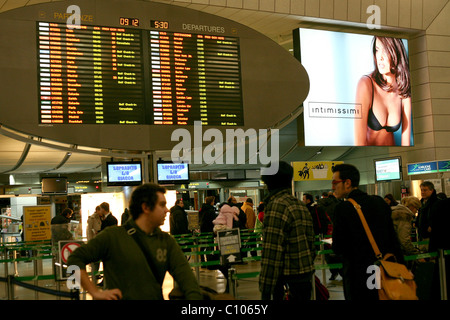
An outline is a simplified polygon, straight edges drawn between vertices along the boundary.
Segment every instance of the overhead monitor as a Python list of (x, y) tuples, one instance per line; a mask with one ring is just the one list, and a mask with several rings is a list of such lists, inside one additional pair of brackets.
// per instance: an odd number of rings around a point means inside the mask
[(189, 163), (176, 163), (168, 161), (157, 161), (157, 180), (159, 184), (185, 184), (189, 183)]
[(395, 180), (401, 180), (402, 178), (401, 157), (391, 157), (393, 158), (377, 159), (374, 160), (375, 172), (375, 178), (376, 182), (390, 181)]
[(107, 162), (106, 166), (107, 168), (107, 186), (134, 186), (142, 184), (143, 181), (142, 176), (142, 165), (140, 161), (120, 162), (114, 161), (116, 162)]
[(68, 190), (68, 181), (66, 177), (43, 177), (41, 180), (41, 191), (42, 195), (48, 195), (67, 194)]
[(381, 37), (365, 34), (351, 33), (301, 28), (294, 30), (294, 53), (305, 68), (310, 79), (310, 92), (303, 104), (304, 134), (305, 146), (372, 146), (376, 145), (391, 146), (413, 146), (413, 135), (411, 105), (411, 84), (408, 55), (408, 40), (390, 37)]

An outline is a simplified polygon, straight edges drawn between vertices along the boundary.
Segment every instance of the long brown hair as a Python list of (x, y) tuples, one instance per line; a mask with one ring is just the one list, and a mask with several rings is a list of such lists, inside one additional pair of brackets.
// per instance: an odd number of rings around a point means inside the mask
[(392, 88), (383, 78), (383, 77), (378, 70), (376, 58), (376, 39), (379, 39), (383, 45), (385, 47), (389, 57), (390, 68), (391, 73), (395, 75), (396, 80), (398, 87), (398, 93), (403, 98), (407, 98), (411, 96), (411, 90), (409, 64), (405, 48), (401, 39), (396, 38), (375, 36), (373, 39), (372, 47), (374, 63), (375, 68), (371, 75), (377, 84), (384, 90), (388, 92), (392, 92)]

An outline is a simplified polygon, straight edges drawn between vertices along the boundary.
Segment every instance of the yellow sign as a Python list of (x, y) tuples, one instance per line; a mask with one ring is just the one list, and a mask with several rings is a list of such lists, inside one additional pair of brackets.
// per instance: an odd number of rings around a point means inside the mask
[(25, 241), (51, 240), (51, 206), (23, 206), (24, 227)]
[(332, 180), (332, 169), (335, 165), (344, 163), (342, 161), (310, 161), (306, 162), (293, 162), (292, 164), (294, 171), (294, 181), (301, 181), (324, 180)]

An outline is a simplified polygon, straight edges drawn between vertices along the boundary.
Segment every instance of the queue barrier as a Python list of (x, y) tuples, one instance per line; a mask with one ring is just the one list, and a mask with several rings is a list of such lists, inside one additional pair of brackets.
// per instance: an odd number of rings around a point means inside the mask
[[(220, 254), (220, 250), (199, 251), (200, 248), (205, 248), (214, 247), (218, 245), (214, 240), (214, 233), (202, 233), (198, 239), (195, 235), (190, 234), (175, 236), (182, 249), (198, 249), (195, 251), (185, 252), (185, 256), (193, 256), (197, 257), (201, 255)], [(404, 256), (405, 261), (409, 261), (425, 259), (438, 259), (440, 273), (441, 291), (441, 300), (447, 300), (446, 285), (445, 263), (444, 256), (450, 256), (450, 250), (440, 250), (437, 252), (433, 252)], [(334, 253), (332, 249), (323, 249), (324, 241), (315, 241), (314, 244), (322, 249), (317, 250), (316, 254), (321, 256), (322, 260), (322, 264), (315, 264), (315, 270), (321, 270), (324, 272), (328, 269), (340, 269), (343, 267), (342, 263), (329, 264), (324, 261), (324, 255)], [(235, 297), (236, 289), (236, 281), (244, 279), (255, 278), (259, 277), (261, 272), (237, 273), (235, 268), (229, 268), (229, 283), (230, 291)], [(241, 230), (241, 239), (245, 240), (255, 238), (261, 238), (261, 234), (250, 229)], [(221, 266), (220, 260), (200, 262), (196, 260), (190, 263), (191, 267)], [(244, 257), (243, 262), (258, 261), (262, 260), (260, 255), (255, 257)], [(262, 247), (255, 247), (251, 248), (242, 248), (241, 252), (258, 251), (263, 249)], [(244, 245), (262, 245), (262, 240), (258, 241), (246, 241)], [(428, 241), (413, 242), (414, 245), (420, 245), (427, 244)], [(326, 280), (324, 277), (322, 282), (326, 287)], [(212, 240), (212, 242), (204, 243), (207, 240)], [(331, 236), (325, 236), (325, 238), (331, 238)], [(188, 245), (185, 243), (195, 243)], [(202, 244), (197, 243), (201, 240)], [(199, 275), (198, 268), (197, 275)]]
[[(48, 259), (53, 259), (51, 245), (50, 241), (32, 241), (30, 242), (13, 242), (0, 244), (0, 251), (3, 255), (3, 259), (0, 259), (0, 263), (4, 263), (4, 270), (5, 276), (0, 278), (0, 282), (6, 283), (5, 292), (8, 300), (14, 300), (15, 296), (14, 291), (15, 286), (19, 286), (31, 290), (35, 292), (35, 298), (38, 299), (38, 292), (55, 296), (59, 299), (61, 297), (79, 301), (80, 293), (78, 289), (72, 289), (69, 291), (60, 291), (60, 282), (58, 282), (54, 274), (48, 275), (38, 275), (37, 268), (38, 270), (37, 262)], [(19, 276), (17, 269), (17, 262), (33, 262), (34, 275), (30, 276)], [(57, 290), (39, 286), (36, 284), (42, 280), (55, 280), (58, 288)], [(17, 251), (32, 251), (34, 256), (17, 258)], [(14, 275), (9, 275), (8, 263), (14, 263)], [(13, 253), (13, 258), (9, 257), (10, 253)], [(31, 281), (35, 282), (35, 285), (28, 283)]]

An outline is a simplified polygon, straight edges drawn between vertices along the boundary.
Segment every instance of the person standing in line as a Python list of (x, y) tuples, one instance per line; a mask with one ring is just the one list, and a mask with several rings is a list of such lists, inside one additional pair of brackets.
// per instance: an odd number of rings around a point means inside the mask
[[(198, 282), (179, 245), (173, 237), (159, 228), (163, 224), (168, 211), (165, 196), (166, 189), (156, 184), (148, 183), (139, 186), (132, 193), (129, 206), (131, 217), (124, 226), (113, 226), (102, 231), (92, 240), (73, 251), (68, 260), (68, 265), (78, 266), (80, 270), (80, 278), (81, 286), (90, 293), (95, 300), (163, 300), (162, 284), (165, 275), (168, 271), (187, 300), (199, 300), (203, 299)], [(104, 263), (105, 290), (99, 289), (89, 278), (86, 271), (86, 264), (100, 260)], [(147, 261), (144, 251), (149, 257)]]
[[(433, 183), (429, 181), (425, 181), (420, 184), (421, 196), (421, 200), (422, 205), (418, 213), (417, 220), (417, 229), (419, 241), (425, 241), (430, 239), (431, 231), (431, 212), (433, 207), (436, 203), (440, 201), (437, 197), (437, 194)], [(426, 244), (421, 246), (422, 250), (428, 251), (428, 245)]]
[(104, 202), (99, 205), (100, 207), (100, 215), (102, 220), (101, 227), (100, 231), (102, 231), (106, 228), (112, 226), (117, 226), (118, 224), (118, 220), (114, 217), (110, 211), (110, 207), (108, 202)]
[(190, 233), (188, 226), (188, 221), (187, 214), (184, 208), (184, 204), (183, 199), (177, 199), (173, 207), (170, 208), (170, 214), (169, 218), (170, 226), (170, 233), (173, 235), (177, 235), (186, 234)]
[(72, 215), (73, 215), (73, 210), (70, 208), (66, 208), (58, 215), (57, 215), (51, 219), (51, 225), (60, 224), (66, 224), (70, 223)]
[[(450, 249), (450, 239), (448, 235), (448, 230), (450, 223), (450, 197), (436, 202), (438, 203), (432, 207), (430, 214), (431, 221), (430, 223), (431, 227), (429, 247), (429, 252), (435, 252), (439, 249), (448, 250)], [(431, 289), (431, 300), (441, 300), (441, 292), (440, 284), (441, 280), (439, 274), (439, 263), (434, 263), (434, 272)], [(446, 281), (447, 297), (450, 293), (450, 255), (444, 255), (445, 267)]]
[[(415, 216), (415, 214), (421, 206), (420, 200), (416, 197), (412, 196), (401, 198), (401, 204), (397, 204), (396, 206), (391, 206), (392, 214), (392, 219), (394, 224), (394, 228), (397, 234), (399, 239), (402, 252), (405, 256), (412, 255), (420, 253), (419, 249), (414, 246), (411, 240), (412, 226), (412, 222)], [(413, 268), (416, 264), (417, 260), (407, 262), (408, 269), (413, 270)], [(425, 260), (421, 260), (422, 263)]]
[(328, 225), (330, 222), (327, 217), (325, 211), (323, 207), (314, 202), (312, 194), (305, 193), (303, 196), (303, 201), (310, 213), (313, 220), (314, 231), (316, 236), (321, 235), (326, 235), (327, 233)]
[(247, 219), (247, 217), (241, 207), (237, 202), (236, 198), (234, 196), (230, 196), (227, 201), (228, 205), (237, 207), (239, 210), (238, 219), (239, 217), (239, 229), (246, 229)]
[[(247, 198), (241, 208), (244, 212), (246, 216), (246, 228), (249, 229), (255, 229), (256, 221), (257, 218), (255, 213), (253, 209), (253, 201), (251, 198)], [(245, 245), (249, 247), (248, 248), (252, 249), (250, 252), (251, 256), (253, 257), (257, 256), (257, 253), (255, 249), (256, 247), (255, 243), (250, 245)], [(253, 237), (250, 241), (254, 241)]]
[[(372, 289), (366, 284), (371, 273), (367, 273), (368, 267), (374, 265), (377, 259), (357, 212), (352, 203), (344, 200), (335, 207), (335, 216), (332, 239), (332, 248), (335, 253), (341, 255), (343, 260), (343, 276), (344, 296), (346, 300), (360, 300), (365, 301), (378, 300), (378, 293), (376, 289)], [(394, 254), (398, 262), (405, 264), (399, 241), (394, 229), (390, 208), (381, 196), (371, 196), (359, 189), (360, 174), (357, 168), (350, 164), (339, 164), (334, 167), (332, 181), (332, 187), (337, 199), (344, 199), (352, 198), (360, 205), (364, 216), (376, 242), (382, 254), (390, 253)]]
[[(215, 206), (214, 208), (215, 196), (209, 196), (205, 198), (205, 202), (202, 206), (199, 212), (200, 230), (201, 233), (212, 233), (214, 226), (213, 221), (216, 217)], [(214, 255), (206, 255), (206, 261), (211, 261), (215, 260)], [(210, 246), (200, 250), (204, 251), (209, 251), (211, 250)], [(205, 261), (204, 255), (201, 255), (201, 262)]]
[(304, 204), (292, 195), (292, 189), (293, 167), (285, 162), (280, 162), (278, 172), (273, 175), (262, 175), (261, 178), (268, 188), (269, 194), (264, 200), (265, 205), (261, 267), (259, 284), (262, 300), (282, 300), (284, 296), (284, 288), (288, 285), (290, 293), (289, 300), (310, 300), (312, 289), (312, 277), (315, 271), (314, 264), (315, 255), (313, 222), (310, 213)]
[[(88, 217), (87, 224), (87, 228), (86, 232), (87, 236), (87, 240), (89, 241), (95, 237), (101, 229), (101, 225), (102, 223), (101, 219), (100, 206), (95, 207), (95, 211), (92, 215)], [(90, 264), (91, 266), (92, 278), (95, 279), (96, 284), (98, 280), (101, 276), (95, 275), (99, 270), (100, 266), (100, 261), (98, 261)]]

